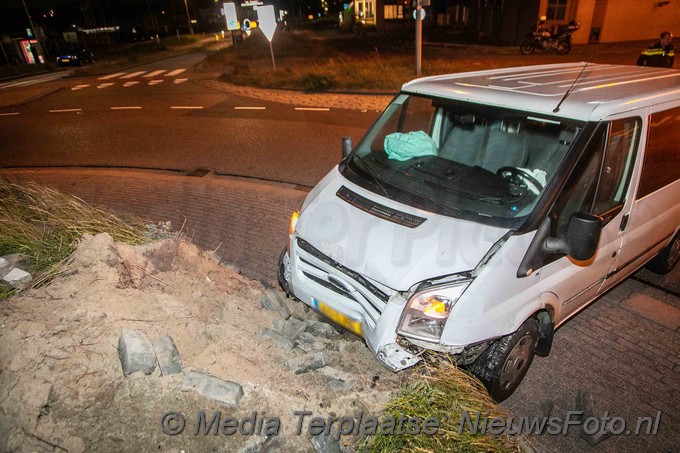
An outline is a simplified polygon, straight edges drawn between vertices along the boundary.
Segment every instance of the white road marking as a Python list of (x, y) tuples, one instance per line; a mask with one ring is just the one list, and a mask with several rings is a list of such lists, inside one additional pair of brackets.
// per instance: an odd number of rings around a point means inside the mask
[(139, 81), (131, 81), (123, 84), (124, 87), (129, 87), (135, 85), (139, 83)]
[(99, 85), (96, 87), (99, 89), (107, 88), (111, 86), (115, 85), (115, 83), (103, 83)]
[(164, 75), (167, 77), (175, 76), (178, 75), (183, 72), (186, 71), (186, 68), (179, 68), (181, 69), (176, 69)]
[(76, 108), (74, 109), (63, 109), (49, 110), (50, 113), (61, 113), (76, 112), (80, 112), (83, 110), (80, 108)]
[(99, 77), (98, 80), (106, 80), (114, 78), (125, 75), (127, 73), (123, 72), (119, 72), (121, 73), (117, 73), (106, 75), (108, 76)]
[(78, 90), (89, 87), (91, 85), (87, 84), (80, 84), (82, 85), (77, 85), (71, 88), (72, 91)]
[(234, 109), (237, 110), (265, 110), (266, 108), (267, 107), (251, 106), (235, 106)]
[(114, 110), (140, 110), (143, 108), (140, 106), (115, 106), (117, 107), (112, 107), (109, 109)]
[(298, 111), (330, 111), (330, 108), (319, 108), (301, 107), (295, 107), (295, 110)]
[(6, 113), (0, 113), (0, 116), (15, 116), (21, 114), (18, 112), (10, 112)]
[(153, 79), (155, 80), (151, 80), (147, 83), (150, 85), (155, 85), (163, 82), (165, 80), (159, 79)]
[(203, 106), (171, 106), (171, 109), (203, 109)]
[(167, 70), (158, 70), (151, 72), (143, 76), (145, 78), (151, 78), (159, 75), (166, 71)]
[(122, 79), (128, 79), (140, 76), (141, 75), (146, 73), (146, 71), (138, 71), (124, 76), (120, 78)]
[(182, 83), (187, 81), (189, 79), (187, 78), (178, 78), (180, 79), (175, 79), (174, 82), (176, 84)]

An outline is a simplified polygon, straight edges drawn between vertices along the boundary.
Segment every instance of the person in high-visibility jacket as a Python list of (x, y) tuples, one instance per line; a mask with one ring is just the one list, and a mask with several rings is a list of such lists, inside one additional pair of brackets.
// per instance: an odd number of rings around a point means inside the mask
[(672, 33), (668, 31), (665, 31), (660, 34), (660, 40), (650, 46), (641, 53), (637, 61), (637, 66), (643, 66), (664, 67), (671, 68), (674, 63), (674, 49), (671, 43), (673, 37)]

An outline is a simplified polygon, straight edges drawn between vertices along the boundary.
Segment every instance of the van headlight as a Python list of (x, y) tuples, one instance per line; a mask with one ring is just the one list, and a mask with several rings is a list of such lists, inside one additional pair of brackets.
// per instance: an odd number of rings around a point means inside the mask
[(287, 248), (288, 252), (290, 252), (291, 241), (293, 236), (295, 232), (295, 228), (297, 224), (299, 218), (300, 212), (301, 211), (297, 210), (292, 213), (289, 224), (289, 234)]
[(467, 280), (453, 285), (431, 288), (415, 293), (408, 301), (402, 315), (397, 333), (404, 336), (427, 341), (439, 341), (451, 310), (471, 281)]

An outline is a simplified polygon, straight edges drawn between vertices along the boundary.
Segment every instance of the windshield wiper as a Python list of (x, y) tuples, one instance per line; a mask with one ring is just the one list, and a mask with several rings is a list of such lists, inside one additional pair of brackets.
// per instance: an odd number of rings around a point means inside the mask
[(359, 160), (356, 156), (353, 159), (354, 162), (360, 162), (363, 169), (370, 175), (372, 179), (375, 184), (386, 198), (391, 198), (387, 191), (381, 183), (378, 175), (376, 171), (366, 162), (365, 163), (363, 159)]

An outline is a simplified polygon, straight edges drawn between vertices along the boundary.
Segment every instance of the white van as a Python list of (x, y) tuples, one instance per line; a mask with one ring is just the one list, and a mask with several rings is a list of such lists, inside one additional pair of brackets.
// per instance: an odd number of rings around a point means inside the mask
[(617, 283), (648, 262), (653, 271), (668, 272), (680, 257), (680, 70), (597, 64), (575, 63), (505, 69), (421, 78), (406, 84), (358, 144), (309, 194), (300, 209), (291, 218), (289, 244), (280, 257), (279, 279), (286, 292), (362, 338), (385, 366), (396, 371), (416, 364), (425, 349), (447, 353), (479, 377), (496, 400), (504, 400), (518, 387), (535, 355), (548, 355), (555, 329)]

